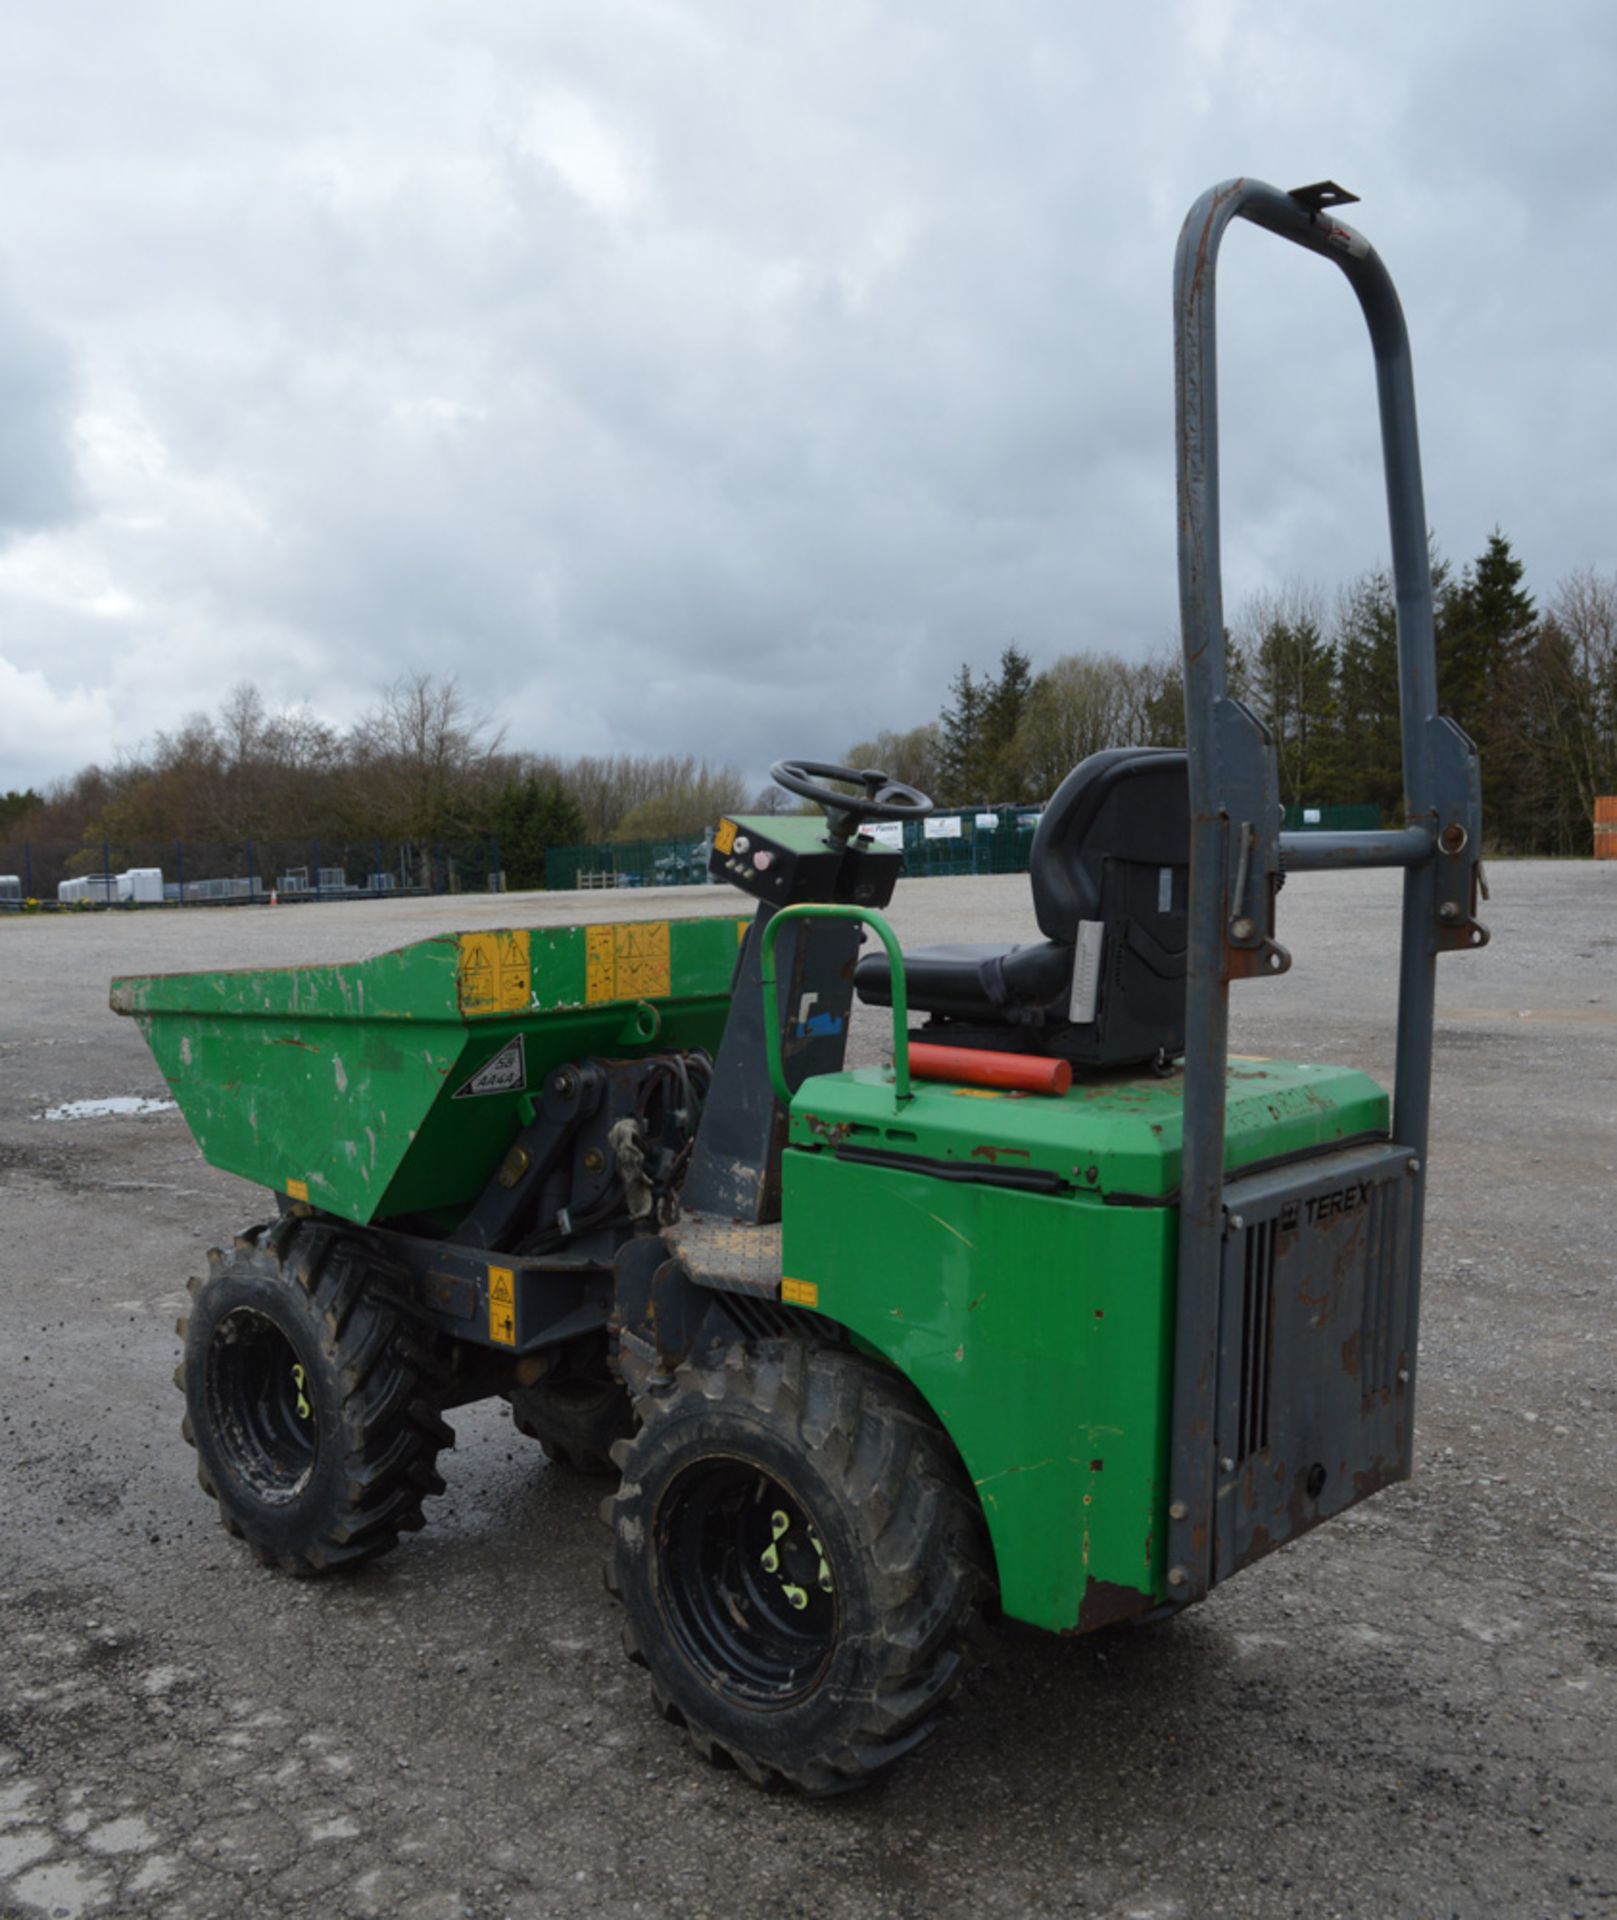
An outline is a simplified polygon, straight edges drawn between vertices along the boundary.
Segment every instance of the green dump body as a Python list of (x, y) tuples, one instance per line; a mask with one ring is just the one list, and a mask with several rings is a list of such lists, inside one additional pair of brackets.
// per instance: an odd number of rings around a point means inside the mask
[(722, 917), (445, 934), (351, 964), (148, 976), (113, 981), (111, 1006), (135, 1018), (208, 1162), (358, 1224), (425, 1212), (449, 1229), (486, 1185), (518, 1128), (522, 1098), (565, 1061), (719, 1046), (746, 919)]
[[(983, 1504), (1008, 1615), (1056, 1631), (1086, 1630), (1146, 1610), (1165, 1599), (1166, 1480), (1172, 1396), (1183, 1080), (1112, 1075), (1079, 1083), (1060, 1099), (917, 1081), (913, 1099), (897, 1110), (891, 1072), (861, 1070), (807, 1081), (795, 1100), (783, 1173), (783, 1297), (835, 1320), (914, 1381), (954, 1440)], [(1372, 1080), (1350, 1069), (1277, 1061), (1231, 1061), (1227, 1129), (1228, 1174), (1387, 1132), (1388, 1097)]]

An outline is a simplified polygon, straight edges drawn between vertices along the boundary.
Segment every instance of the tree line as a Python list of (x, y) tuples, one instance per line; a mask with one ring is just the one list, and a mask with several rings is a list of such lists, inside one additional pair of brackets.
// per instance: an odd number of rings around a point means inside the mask
[[(1586, 856), (1596, 796), (1617, 793), (1617, 575), (1581, 570), (1562, 582), (1541, 611), (1523, 585), (1523, 566), (1497, 529), (1477, 559), (1457, 570), (1435, 554), (1432, 564), (1440, 705), (1480, 746), (1484, 778), (1485, 839), (1494, 852)], [(1257, 711), (1274, 733), (1282, 801), (1290, 807), (1375, 804), (1388, 825), (1404, 818), (1394, 591), (1389, 575), (1377, 569), (1341, 587), (1330, 601), (1317, 587), (1297, 584), (1249, 603), (1227, 636), (1230, 690)], [(1037, 803), (1087, 754), (1109, 745), (1181, 745), (1184, 740), (1182, 676), (1177, 651), (1134, 663), (1107, 652), (1072, 652), (1036, 674), (1026, 652), (1011, 644), (989, 674), (960, 668), (938, 719), (860, 742), (847, 750), (851, 764), (881, 766), (947, 805)]]
[(77, 848), (61, 863), (67, 871), (98, 871), (106, 857), (119, 867), (141, 850), (188, 846), (223, 849), (347, 841), (426, 850), (443, 845), (496, 847), (509, 887), (542, 886), (548, 846), (697, 835), (721, 813), (743, 809), (749, 799), (739, 771), (688, 755), (582, 757), (569, 761), (508, 749), (503, 730), (473, 709), (455, 679), (417, 674), (400, 678), (350, 729), (337, 729), (303, 707), (273, 713), (253, 684), (239, 685), (215, 714), (198, 713), (110, 768), (93, 764), (46, 790), (0, 794), (0, 840)]
[[(274, 713), (254, 685), (240, 685), (215, 714), (197, 714), (109, 768), (93, 764), (47, 790), (0, 793), (0, 840), (75, 846), (72, 871), (99, 869), (105, 846), (120, 864), (142, 847), (348, 840), (410, 846), (495, 841), (509, 886), (541, 885), (548, 846), (697, 836), (726, 811), (783, 811), (796, 805), (773, 786), (750, 797), (739, 769), (683, 754), (590, 756), (569, 760), (509, 749), (502, 730), (474, 711), (453, 677), (403, 676), (349, 729), (336, 729), (303, 707)], [(1494, 852), (1587, 855), (1594, 797), (1617, 792), (1617, 574), (1578, 571), (1537, 608), (1506, 536), (1496, 530), (1477, 559), (1460, 568), (1432, 559), (1441, 705), (1478, 743), (1483, 755), (1486, 840)], [(937, 718), (857, 742), (844, 756), (852, 765), (881, 767), (948, 806), (1042, 803), (1078, 761), (1107, 745), (1182, 745), (1185, 725), (1177, 648), (1137, 662), (1097, 649), (1068, 653), (1041, 670), (1013, 643), (989, 673), (960, 667)], [(1282, 798), (1289, 805), (1375, 804), (1388, 824), (1403, 818), (1394, 594), (1386, 572), (1370, 571), (1333, 594), (1299, 583), (1247, 605), (1228, 636), (1230, 688), (1258, 711), (1275, 734)]]

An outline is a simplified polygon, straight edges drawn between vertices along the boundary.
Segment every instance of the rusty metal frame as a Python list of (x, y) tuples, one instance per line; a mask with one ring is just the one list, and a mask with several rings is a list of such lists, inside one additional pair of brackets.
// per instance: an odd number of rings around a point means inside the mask
[[(1283, 859), (1293, 868), (1401, 867), (1404, 871), (1393, 1134), (1418, 1168), (1412, 1207), (1407, 1348), (1414, 1363), (1437, 953), (1487, 941), (1475, 918), (1481, 833), (1480, 782), (1474, 745), (1437, 710), (1433, 606), (1409, 338), (1392, 279), (1369, 243), (1333, 211), (1354, 197), (1329, 183), (1288, 193), (1248, 178), (1211, 188), (1189, 211), (1178, 241), (1174, 286), (1179, 573), (1192, 817), (1183, 1165), (1168, 1542), (1170, 1600), (1185, 1604), (1204, 1595), (1214, 1580), (1215, 1435), (1226, 1205), (1224, 1151), (1229, 985), (1233, 978), (1275, 976), (1290, 960), (1273, 939), (1274, 902)], [(1281, 834), (1274, 743), (1258, 717), (1228, 693), (1220, 558), (1215, 313), (1216, 261), (1224, 232), (1239, 217), (1335, 262), (1354, 290), (1367, 324), (1375, 362), (1395, 588), (1406, 828), (1366, 834)]]

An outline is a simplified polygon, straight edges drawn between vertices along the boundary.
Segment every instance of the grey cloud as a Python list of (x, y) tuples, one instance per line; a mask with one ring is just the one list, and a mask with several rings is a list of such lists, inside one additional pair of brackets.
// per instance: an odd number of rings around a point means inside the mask
[(71, 360), (64, 346), (26, 313), (0, 279), (0, 422), (0, 541), (17, 532), (55, 525), (72, 517), (79, 504), (79, 489), (71, 441), (74, 389)]
[[(1617, 27), (1593, 0), (1564, 9), (1552, 44), (1528, 6), (1423, 11), (1381, 0), (1338, 18), (1264, 1), (1099, 14), (1044, 0), (1007, 8), (861, 4), (791, 13), (734, 5), (553, 7), (295, 6), (254, 18), (176, 0), (140, 14), (38, 9), (0, 80), (0, 157), (29, 187), (6, 247), (21, 299), (74, 356), (72, 393), (46, 366), (28, 392), (94, 428), (80, 518), (0, 565), (0, 657), (68, 697), (99, 693), (130, 741), (245, 676), (344, 721), (400, 670), (451, 667), (521, 744), (548, 751), (696, 750), (762, 768), (777, 750), (835, 753), (860, 734), (930, 716), (961, 659), (987, 664), (1013, 638), (1042, 660), (1081, 644), (1144, 652), (1175, 632), (1169, 270), (1178, 220), (1201, 187), (1250, 165), (1284, 186), (1330, 172), (1366, 196), (1361, 219), (1402, 286), (1415, 340), (1432, 521), (1447, 552), (1463, 559), (1502, 523), (1542, 592), (1575, 565), (1613, 565), (1611, 265), (1603, 131)], [(1234, 236), (1221, 293), (1229, 599), (1299, 576), (1329, 588), (1385, 551), (1372, 391), (1361, 327), (1336, 278), (1258, 235)], [(0, 469), (64, 512), (58, 433)]]

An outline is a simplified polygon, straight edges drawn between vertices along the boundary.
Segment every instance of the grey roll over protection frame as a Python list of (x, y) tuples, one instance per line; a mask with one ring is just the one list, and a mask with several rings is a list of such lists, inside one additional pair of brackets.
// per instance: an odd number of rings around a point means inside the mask
[[(1191, 811), (1183, 1147), (1168, 1552), (1170, 1600), (1183, 1603), (1201, 1597), (1220, 1574), (1215, 1554), (1220, 1463), (1215, 1445), (1226, 1232), (1224, 1141), (1230, 981), (1282, 974), (1290, 959), (1273, 938), (1275, 896), (1283, 862), (1292, 869), (1397, 866), (1404, 872), (1392, 1134), (1412, 1174), (1408, 1329), (1417, 1325), (1421, 1220), (1429, 1115), (1436, 958), (1439, 952), (1483, 946), (1487, 934), (1475, 921), (1482, 821), (1476, 748), (1437, 708), (1432, 591), (1408, 336), (1393, 282), (1371, 245), (1332, 211), (1355, 198), (1329, 182), (1287, 193), (1243, 177), (1208, 190), (1192, 207), (1179, 237), (1174, 282), (1178, 551)], [(1406, 828), (1363, 834), (1282, 834), (1273, 738), (1253, 713), (1228, 693), (1220, 564), (1215, 317), (1215, 269), (1224, 232), (1240, 217), (1334, 262), (1353, 287), (1368, 326), (1376, 371), (1395, 591)], [(1412, 1418), (1414, 1342), (1410, 1339), (1405, 1434)]]

